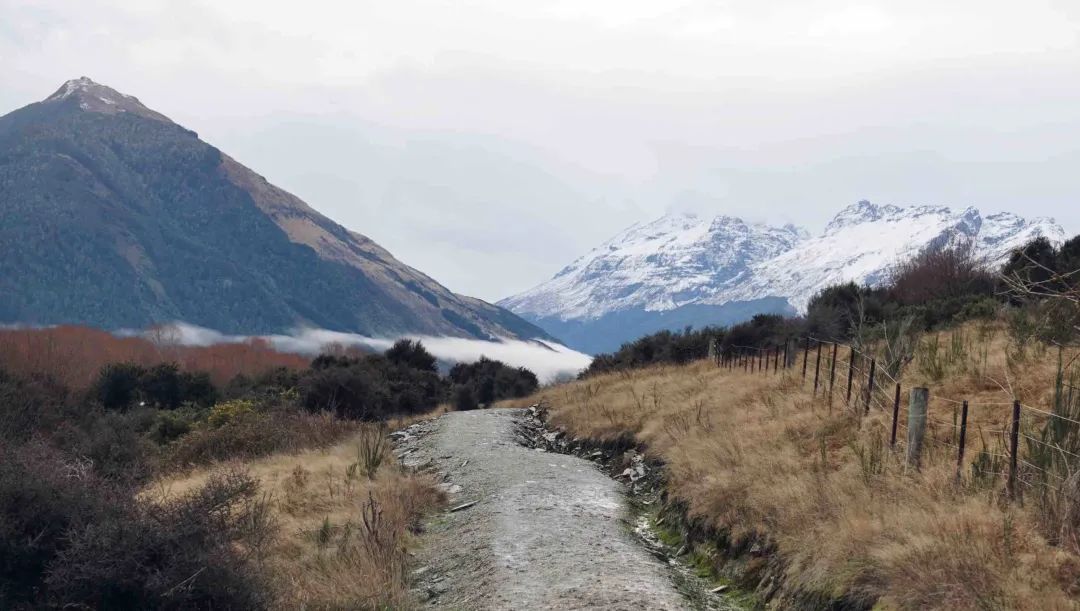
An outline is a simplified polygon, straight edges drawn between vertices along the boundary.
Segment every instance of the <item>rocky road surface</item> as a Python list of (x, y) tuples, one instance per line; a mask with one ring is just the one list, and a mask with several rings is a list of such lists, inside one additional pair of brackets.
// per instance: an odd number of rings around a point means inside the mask
[(516, 430), (524, 410), (482, 410), (465, 412), (453, 412), (394, 434), (399, 455), (405, 465), (442, 473), (450, 496), (450, 510), (430, 522), (417, 555), (413, 578), (417, 597), (428, 607), (456, 609), (684, 609), (690, 606), (673, 584), (667, 567), (637, 542), (630, 531), (620, 485), (599, 471), (593, 463), (578, 457), (530, 449), (519, 443)]

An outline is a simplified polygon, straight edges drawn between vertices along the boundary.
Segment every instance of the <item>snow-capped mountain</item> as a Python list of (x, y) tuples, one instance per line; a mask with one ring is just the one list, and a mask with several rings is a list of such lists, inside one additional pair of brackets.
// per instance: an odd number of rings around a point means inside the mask
[(801, 241), (790, 250), (754, 266), (745, 281), (727, 285), (717, 294), (720, 300), (738, 301), (770, 296), (785, 297), (796, 310), (804, 311), (812, 295), (826, 286), (849, 281), (871, 286), (880, 285), (887, 280), (889, 267), (915, 255), (924, 248), (965, 241), (973, 242), (976, 256), (991, 266), (1001, 265), (1012, 250), (1041, 235), (1055, 241), (1065, 240), (1064, 230), (1052, 219), (1041, 218), (1027, 220), (1011, 213), (1000, 213), (983, 217), (977, 209), (970, 207), (958, 212), (945, 207), (923, 206), (905, 208), (862, 201), (842, 210), (826, 227), (822, 235)]
[(829, 285), (850, 281), (873, 286), (886, 282), (889, 267), (932, 245), (942, 245), (962, 240), (972, 240), (978, 257), (991, 266), (1002, 263), (1013, 249), (1040, 235), (1061, 242), (1066, 234), (1054, 220), (1043, 218), (1028, 220), (1007, 212), (985, 216), (973, 207), (957, 212), (945, 207), (923, 206), (904, 208), (861, 201), (844, 209), (816, 237), (792, 226), (779, 228), (747, 223), (732, 217), (701, 218), (682, 214), (667, 215), (648, 224), (636, 224), (569, 265), (548, 282), (499, 303), (580, 349), (591, 351), (609, 350), (642, 334), (665, 328), (675, 329), (686, 325), (729, 324), (761, 312), (795, 312), (804, 310), (812, 294)]
[(734, 217), (701, 218), (690, 214), (668, 215), (646, 224), (635, 224), (560, 271), (554, 278), (531, 290), (503, 301), (503, 307), (524, 312), (536, 317), (556, 316), (565, 319), (595, 318), (613, 311), (639, 308), (651, 311), (664, 311), (715, 297), (718, 290), (742, 280), (752, 265), (788, 251), (806, 236), (794, 227), (777, 228), (746, 223)]

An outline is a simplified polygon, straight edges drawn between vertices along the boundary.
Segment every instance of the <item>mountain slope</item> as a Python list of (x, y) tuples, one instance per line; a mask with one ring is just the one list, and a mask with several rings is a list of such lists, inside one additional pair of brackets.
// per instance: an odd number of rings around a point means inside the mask
[(688, 325), (731, 324), (760, 312), (789, 312), (786, 300), (766, 297), (733, 304), (716, 298), (719, 290), (746, 277), (753, 265), (789, 250), (805, 236), (795, 227), (775, 228), (747, 223), (732, 217), (701, 218), (690, 214), (668, 215), (647, 224), (634, 225), (563, 269), (552, 279), (527, 292), (499, 303), (546, 329), (577, 349), (592, 353), (614, 349), (624, 341), (661, 329), (677, 329)]
[(880, 206), (864, 201), (845, 208), (815, 238), (791, 226), (780, 228), (751, 225), (724, 215), (711, 220), (683, 215), (669, 215), (645, 225), (635, 225), (565, 268), (550, 280), (522, 294), (504, 300), (499, 303), (565, 339), (571, 347), (592, 352), (607, 351), (650, 331), (713, 324), (725, 325), (744, 320), (757, 313), (790, 313), (804, 310), (811, 296), (826, 285), (849, 281), (876, 286), (887, 279), (889, 267), (928, 246), (972, 240), (978, 256), (989, 265), (1000, 264), (1012, 250), (1038, 235), (1057, 241), (1064, 240), (1064, 231), (1051, 219), (1027, 220), (1007, 212), (983, 217), (974, 207), (958, 212), (942, 207), (912, 207)]
[(275, 333), (299, 326), (312, 326), (384, 337), (408, 333), (472, 337), (549, 337), (542, 330), (497, 306), (454, 294), (430, 278), (400, 262), (368, 238), (346, 230), (153, 110), (135, 99), (84, 78), (70, 81), (50, 97), (0, 118), (0, 322), (33, 324), (82, 323), (106, 328), (141, 327), (177, 320), (236, 334)]

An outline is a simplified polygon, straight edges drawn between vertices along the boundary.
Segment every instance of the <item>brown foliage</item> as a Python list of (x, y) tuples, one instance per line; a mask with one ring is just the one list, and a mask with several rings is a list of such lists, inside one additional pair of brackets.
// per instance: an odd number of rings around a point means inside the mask
[(927, 248), (914, 257), (896, 265), (892, 271), (892, 281), (890, 291), (894, 298), (906, 305), (920, 304), (936, 299), (956, 297), (975, 292), (991, 294), (994, 286), (994, 276), (975, 259), (973, 245), (969, 242), (963, 242), (957, 245), (941, 248)]
[(255, 375), (280, 367), (299, 369), (307, 367), (308, 359), (299, 355), (278, 352), (265, 340), (254, 339), (243, 343), (224, 344), (202, 347), (181, 346), (167, 341), (157, 342), (135, 337), (119, 337), (104, 331), (80, 326), (59, 326), (45, 329), (0, 329), (0, 369), (24, 376), (45, 374), (73, 389), (87, 389), (105, 364), (125, 362), (148, 366), (175, 361), (183, 371), (207, 371), (216, 385), (223, 385), (238, 374)]

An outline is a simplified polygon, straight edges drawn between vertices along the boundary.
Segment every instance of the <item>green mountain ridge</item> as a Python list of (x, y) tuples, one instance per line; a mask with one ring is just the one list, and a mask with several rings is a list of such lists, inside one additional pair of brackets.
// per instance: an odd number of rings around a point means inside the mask
[(0, 323), (37, 324), (83, 324), (110, 329), (141, 328), (177, 320), (233, 334), (280, 333), (304, 325), (381, 337), (418, 334), (481, 338), (551, 339), (544, 331), (500, 307), (453, 293), (429, 277), (399, 261), (369, 238), (344, 228), (203, 141), (196, 135), (130, 97), (85, 78), (67, 82), (51, 97), (0, 117)]

